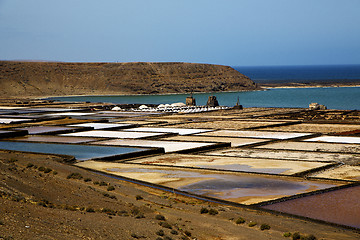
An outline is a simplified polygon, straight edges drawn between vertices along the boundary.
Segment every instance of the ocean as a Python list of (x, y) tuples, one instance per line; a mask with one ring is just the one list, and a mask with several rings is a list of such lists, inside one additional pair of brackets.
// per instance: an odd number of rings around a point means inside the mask
[[(235, 105), (238, 98), (241, 105), (245, 107), (295, 107), (304, 108), (308, 107), (310, 103), (315, 102), (325, 105), (329, 109), (360, 110), (360, 87), (324, 87), (320, 88), (279, 88), (260, 91), (224, 92), (208, 93), (194, 93), (193, 96), (196, 100), (197, 105), (205, 105), (209, 96), (213, 95), (216, 96), (220, 105), (231, 107)], [(360, 65), (335, 65), (331, 66), (287, 66), (265, 67), (241, 67), (237, 66), (233, 68), (249, 77), (255, 82), (260, 84), (269, 83), (280, 83), (297, 82), (301, 83), (312, 82), (335, 82), (340, 83), (360, 80)], [(49, 98), (53, 100), (70, 101), (108, 102), (116, 104), (130, 104), (134, 103), (145, 104), (169, 104), (177, 102), (185, 102), (186, 97), (190, 94), (167, 94), (165, 95), (133, 95), (111, 96), (91, 96), (69, 97), (61, 97)]]
[(270, 66), (252, 67), (248, 67), (234, 66), (233, 68), (240, 72), (249, 77), (254, 81), (258, 83), (282, 83), (295, 82), (299, 83), (314, 82), (351, 82), (360, 80), (360, 65), (317, 65), (315, 66)]

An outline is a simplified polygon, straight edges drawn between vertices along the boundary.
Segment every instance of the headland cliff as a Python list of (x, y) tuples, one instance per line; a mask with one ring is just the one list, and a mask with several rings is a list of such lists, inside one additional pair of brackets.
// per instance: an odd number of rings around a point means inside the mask
[(56, 62), (30, 62), (8, 61), (0, 61), (0, 97), (10, 98), (79, 95), (131, 94), (153, 94), (176, 93), (206, 92), (253, 90), (259, 88), (252, 80), (230, 67), (220, 65), (189, 63), (148, 63), (143, 62), (131, 63), (78, 63)]

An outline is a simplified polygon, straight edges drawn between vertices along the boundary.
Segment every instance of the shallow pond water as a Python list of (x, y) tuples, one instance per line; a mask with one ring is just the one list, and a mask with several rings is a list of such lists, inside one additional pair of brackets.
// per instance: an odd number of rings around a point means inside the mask
[(81, 161), (98, 158), (103, 158), (107, 157), (116, 156), (128, 153), (133, 153), (148, 150), (148, 149), (135, 148), (125, 147), (118, 147), (96, 146), (87, 145), (69, 144), (56, 144), (42, 143), (20, 142), (12, 142), (0, 141), (0, 149), (19, 151), (30, 152), (46, 153), (51, 154), (61, 154), (74, 156), (76, 159)]
[(139, 180), (162, 185), (168, 187), (184, 191), (189, 193), (231, 201), (244, 204), (252, 204), (283, 197), (336, 186), (327, 182), (303, 180), (298, 180), (291, 178), (280, 178), (276, 177), (233, 173), (217, 173), (212, 171), (190, 170), (184, 170), (172, 169), (168, 167), (159, 167), (143, 166), (136, 164), (99, 163), (95, 162), (87, 162), (80, 166), (87, 167), (125, 177)]
[(35, 126), (31, 127), (18, 128), (15, 130), (27, 130), (29, 134), (33, 135), (34, 134), (44, 134), (60, 132), (70, 132), (76, 130), (78, 130), (78, 128), (72, 127), (51, 126)]
[(48, 135), (27, 135), (27, 136), (5, 139), (7, 140), (16, 141), (31, 142), (35, 142), (54, 143), (84, 143), (98, 141), (102, 139), (100, 138), (74, 137), (67, 137)]
[(326, 221), (349, 226), (353, 227), (360, 228), (360, 186), (356, 186), (315, 195), (286, 201), (262, 207), (264, 208), (293, 214), (312, 218)]

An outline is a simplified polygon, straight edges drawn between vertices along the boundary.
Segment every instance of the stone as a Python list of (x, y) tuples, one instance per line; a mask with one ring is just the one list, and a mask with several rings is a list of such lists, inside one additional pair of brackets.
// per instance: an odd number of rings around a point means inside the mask
[(186, 98), (186, 105), (189, 106), (196, 106), (196, 102), (195, 98), (192, 97), (192, 95)]
[(216, 98), (216, 96), (209, 96), (206, 106), (213, 107), (219, 106), (219, 104)]

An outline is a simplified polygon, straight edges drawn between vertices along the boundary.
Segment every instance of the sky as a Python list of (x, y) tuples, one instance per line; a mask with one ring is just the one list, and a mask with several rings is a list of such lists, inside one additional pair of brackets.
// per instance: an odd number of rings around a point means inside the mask
[(360, 64), (360, 0), (176, 0), (11, 0), (0, 0), (0, 60), (27, 60), (81, 62), (187, 62), (208, 63), (235, 66), (299, 65)]

